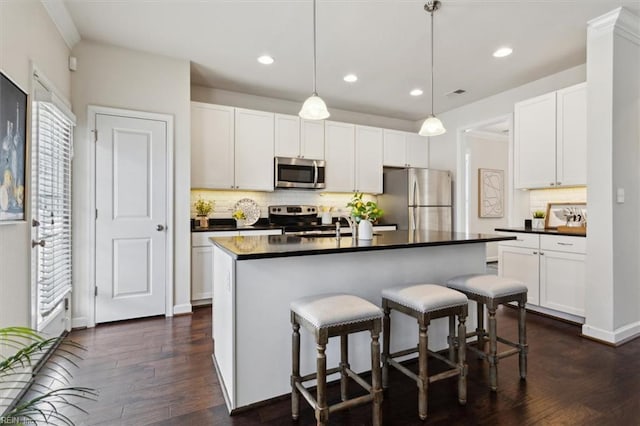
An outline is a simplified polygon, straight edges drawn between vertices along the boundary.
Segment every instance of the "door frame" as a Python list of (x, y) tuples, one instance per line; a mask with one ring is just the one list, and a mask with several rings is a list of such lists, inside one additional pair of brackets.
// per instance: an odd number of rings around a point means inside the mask
[(88, 312), (88, 327), (94, 327), (96, 323), (96, 298), (94, 289), (96, 284), (96, 220), (95, 216), (96, 206), (96, 159), (95, 126), (97, 114), (120, 116), (132, 118), (161, 121), (166, 123), (167, 156), (165, 165), (167, 174), (166, 201), (166, 227), (167, 225), (165, 256), (166, 261), (165, 266), (166, 279), (165, 284), (165, 317), (173, 317), (174, 263), (173, 249), (174, 245), (174, 215), (172, 206), (174, 205), (174, 119), (173, 115), (150, 112), (99, 106), (89, 104), (87, 116), (87, 138), (89, 142), (89, 187), (91, 192), (89, 196), (89, 208), (87, 213), (91, 219), (89, 223), (89, 278), (86, 288), (88, 296), (87, 300)]

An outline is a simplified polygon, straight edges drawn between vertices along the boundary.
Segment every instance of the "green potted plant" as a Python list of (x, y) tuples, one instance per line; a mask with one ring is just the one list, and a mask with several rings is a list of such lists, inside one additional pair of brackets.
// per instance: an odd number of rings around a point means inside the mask
[(354, 193), (352, 200), (346, 205), (351, 209), (350, 213), (352, 217), (358, 224), (358, 239), (371, 240), (373, 237), (373, 229), (372, 224), (384, 215), (384, 211), (379, 208), (376, 202), (363, 200), (363, 193)]
[(214, 205), (213, 201), (206, 200), (200, 197), (194, 204), (196, 210), (197, 218), (199, 222), (199, 227), (208, 227), (208, 215), (213, 211)]
[(236, 221), (236, 223), (237, 227), (241, 227), (245, 226), (246, 216), (243, 210), (237, 210), (233, 212), (232, 216)]
[(545, 227), (545, 219), (546, 213), (541, 210), (537, 210), (533, 212), (533, 222), (532, 224), (534, 229), (544, 229)]
[[(82, 400), (97, 400), (97, 390), (83, 387), (69, 386), (72, 368), (77, 366), (77, 361), (81, 358), (79, 353), (84, 347), (63, 337), (45, 338), (29, 328), (19, 327), (0, 328), (0, 346), (9, 349), (0, 356), (0, 396), (0, 424), (57, 424), (74, 425), (73, 421), (69, 418), (70, 411), (66, 409), (71, 407), (85, 413), (88, 413), (77, 404)], [(5, 395), (16, 395), (12, 400)]]

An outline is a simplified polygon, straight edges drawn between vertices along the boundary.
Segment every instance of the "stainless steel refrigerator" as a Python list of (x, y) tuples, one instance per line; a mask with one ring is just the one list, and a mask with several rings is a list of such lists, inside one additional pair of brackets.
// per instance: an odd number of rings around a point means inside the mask
[(451, 173), (447, 171), (427, 169), (411, 168), (407, 169), (385, 169), (383, 181), (383, 195), (378, 196), (378, 204), (385, 212), (383, 218), (385, 223), (396, 223), (399, 230), (412, 230), (416, 229), (448, 231), (453, 231), (452, 222), (453, 209), (452, 202), (452, 186)]

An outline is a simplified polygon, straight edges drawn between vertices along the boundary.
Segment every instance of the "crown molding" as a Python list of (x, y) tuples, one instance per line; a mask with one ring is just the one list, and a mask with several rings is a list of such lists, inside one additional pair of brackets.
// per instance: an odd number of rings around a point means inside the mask
[(624, 7), (619, 7), (607, 13), (588, 22), (588, 38), (596, 38), (606, 34), (614, 33), (632, 42), (640, 45), (640, 17), (634, 14)]
[(81, 40), (81, 37), (63, 1), (61, 0), (41, 0), (42, 4), (53, 22), (64, 40), (69, 49), (72, 49), (75, 44)]

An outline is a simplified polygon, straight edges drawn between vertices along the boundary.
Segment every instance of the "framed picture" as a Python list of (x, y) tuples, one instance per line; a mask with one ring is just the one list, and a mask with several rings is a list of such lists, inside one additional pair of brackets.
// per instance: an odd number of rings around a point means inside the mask
[(549, 228), (553, 229), (559, 226), (566, 225), (568, 217), (573, 217), (574, 221), (580, 222), (586, 222), (586, 214), (587, 212), (586, 203), (582, 202), (553, 202), (547, 204), (547, 209), (545, 219), (545, 228)]
[(9, 222), (25, 220), (25, 200), (26, 192), (25, 188), (26, 176), (26, 126), (27, 94), (2, 73), (0, 73), (0, 224)]
[(486, 169), (480, 168), (478, 171), (478, 216), (481, 218), (500, 218), (504, 216), (504, 170)]

